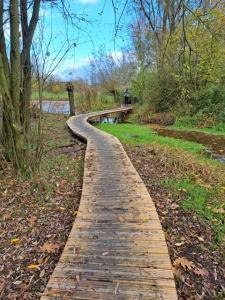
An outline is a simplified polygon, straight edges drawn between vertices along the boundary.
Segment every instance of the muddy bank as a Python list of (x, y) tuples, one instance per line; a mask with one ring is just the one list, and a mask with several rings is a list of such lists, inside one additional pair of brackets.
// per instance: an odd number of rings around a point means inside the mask
[(217, 155), (224, 156), (225, 156), (225, 136), (210, 135), (210, 134), (194, 131), (189, 132), (187, 131), (182, 131), (170, 129), (164, 127), (152, 125), (150, 127), (161, 136), (174, 137), (172, 138), (182, 139), (198, 143), (204, 145), (213, 153)]

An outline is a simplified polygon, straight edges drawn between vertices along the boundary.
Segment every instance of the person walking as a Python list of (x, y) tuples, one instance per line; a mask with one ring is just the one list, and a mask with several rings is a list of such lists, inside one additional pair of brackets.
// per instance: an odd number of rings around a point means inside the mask
[(127, 87), (124, 92), (124, 103), (126, 107), (129, 103), (129, 92)]

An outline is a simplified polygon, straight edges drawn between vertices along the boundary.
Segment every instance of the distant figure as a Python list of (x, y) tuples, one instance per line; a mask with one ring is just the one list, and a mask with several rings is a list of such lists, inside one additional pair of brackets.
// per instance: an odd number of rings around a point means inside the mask
[(128, 88), (126, 88), (124, 92), (124, 103), (126, 107), (129, 103), (129, 95)]

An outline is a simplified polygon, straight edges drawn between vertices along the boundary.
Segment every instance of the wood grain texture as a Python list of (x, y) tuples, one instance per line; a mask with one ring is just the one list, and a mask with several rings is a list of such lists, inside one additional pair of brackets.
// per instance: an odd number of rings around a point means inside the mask
[(155, 299), (176, 300), (177, 296), (169, 255), (163, 231), (153, 202), (144, 184), (136, 171), (118, 139), (91, 126), (87, 121), (92, 118), (118, 112), (128, 112), (132, 107), (87, 114), (69, 118), (67, 124), (74, 134), (87, 141), (82, 197), (78, 213), (66, 245), (59, 261), (40, 300), (60, 299), (107, 300), (115, 299), (120, 300), (151, 300)]

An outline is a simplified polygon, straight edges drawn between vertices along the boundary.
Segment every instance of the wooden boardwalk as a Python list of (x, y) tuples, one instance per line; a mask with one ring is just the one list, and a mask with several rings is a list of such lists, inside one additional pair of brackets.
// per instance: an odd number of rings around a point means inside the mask
[(177, 297), (171, 264), (164, 236), (155, 207), (145, 186), (132, 164), (118, 139), (95, 128), (86, 121), (90, 118), (114, 112), (126, 111), (130, 108), (120, 109), (82, 115), (70, 118), (67, 123), (72, 131), (87, 141), (82, 198), (77, 216), (62, 255), (51, 277), (41, 300), (54, 299), (64, 299), (109, 300), (113, 299), (122, 300), (145, 300), (156, 299), (175, 300)]

